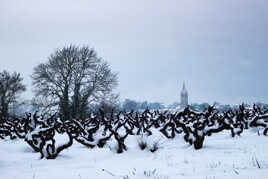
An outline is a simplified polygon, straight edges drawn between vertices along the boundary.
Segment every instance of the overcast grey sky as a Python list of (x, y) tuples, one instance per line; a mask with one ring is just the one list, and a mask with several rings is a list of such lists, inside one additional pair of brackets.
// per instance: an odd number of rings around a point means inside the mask
[(30, 76), (35, 65), (47, 61), (47, 57), (56, 49), (68, 44), (83, 45), (88, 45), (95, 48), (99, 55), (110, 63), (113, 70), (119, 73), (119, 90), (122, 99), (127, 98), (163, 102), (168, 104), (179, 100), (179, 94), (184, 79), (189, 93), (189, 99), (190, 103), (212, 102), (217, 101), (224, 103), (234, 103), (259, 101), (268, 102), (268, 0), (262, 0), (131, 0), (39, 0), (0, 0), (0, 70), (18, 71), (23, 75), (24, 81), (28, 86), (28, 92), (23, 96), (31, 98), (31, 80)]

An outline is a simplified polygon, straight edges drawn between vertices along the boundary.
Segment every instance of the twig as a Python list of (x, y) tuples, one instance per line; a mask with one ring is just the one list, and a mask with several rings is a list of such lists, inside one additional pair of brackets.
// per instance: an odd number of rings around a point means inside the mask
[(117, 176), (107, 170), (103, 169), (101, 170), (111, 175), (112, 176)]

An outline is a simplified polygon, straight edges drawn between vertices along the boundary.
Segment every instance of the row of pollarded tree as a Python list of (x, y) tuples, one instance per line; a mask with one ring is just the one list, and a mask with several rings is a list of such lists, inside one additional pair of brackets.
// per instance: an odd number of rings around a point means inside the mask
[[(89, 105), (93, 103), (103, 103), (113, 105), (118, 99), (118, 95), (114, 94), (113, 91), (116, 87), (118, 85), (117, 74), (111, 71), (109, 64), (105, 61), (98, 57), (96, 51), (86, 46), (80, 47), (71, 45), (57, 50), (49, 56), (48, 61), (35, 67), (31, 76), (33, 81), (35, 95), (34, 100), (34, 105), (42, 114), (49, 113), (53, 110), (57, 112), (63, 119), (67, 120), (73, 118), (81, 117), (82, 118), (88, 115)], [(22, 82), (23, 79), (19, 73), (10, 74), (8, 71), (4, 71), (0, 73), (0, 118), (8, 118), (10, 105), (17, 103), (19, 94), (26, 90), (26, 86)]]
[[(258, 127), (263, 131), (263, 135), (267, 136), (268, 132), (268, 108), (261, 108), (255, 105), (251, 108), (247, 108), (241, 104), (237, 110), (220, 111), (213, 106), (210, 106), (202, 112), (194, 111), (187, 107), (182, 111), (170, 112), (172, 111), (152, 111), (146, 110), (141, 113), (132, 111), (106, 114), (100, 109), (98, 115), (91, 115), (87, 120), (75, 119), (64, 120), (51, 115), (48, 119), (41, 116), (27, 114), (27, 118), (1, 121), (0, 126), (0, 138), (4, 138), (8, 136), (12, 139), (18, 137), (25, 140), (36, 152), (40, 152), (42, 158), (53, 159), (57, 157), (60, 152), (72, 145), (74, 140), (90, 148), (98, 147), (103, 148), (107, 142), (114, 139), (117, 143), (115, 148), (118, 153), (122, 153), (128, 149), (125, 143), (127, 136), (154, 136), (156, 131), (159, 132), (168, 139), (173, 139), (178, 135), (182, 135), (185, 141), (197, 150), (202, 148), (205, 138), (213, 134), (221, 132), (225, 130), (231, 131), (231, 136), (241, 135), (244, 130)], [(57, 146), (55, 138), (56, 133), (68, 135), (68, 139), (65, 144)], [(141, 141), (139, 145), (142, 150), (147, 147), (146, 141)], [(155, 152), (159, 147), (157, 143), (149, 151)]]

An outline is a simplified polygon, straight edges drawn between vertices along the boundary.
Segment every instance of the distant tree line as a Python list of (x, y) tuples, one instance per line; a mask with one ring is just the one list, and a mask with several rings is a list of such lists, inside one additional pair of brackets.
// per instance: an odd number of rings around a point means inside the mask
[(165, 107), (162, 103), (156, 102), (149, 102), (145, 101), (141, 102), (138, 102), (134, 100), (129, 99), (125, 99), (125, 100), (122, 104), (122, 109), (126, 111), (132, 111), (130, 110), (140, 111), (148, 109), (151, 110), (160, 110), (165, 108)]

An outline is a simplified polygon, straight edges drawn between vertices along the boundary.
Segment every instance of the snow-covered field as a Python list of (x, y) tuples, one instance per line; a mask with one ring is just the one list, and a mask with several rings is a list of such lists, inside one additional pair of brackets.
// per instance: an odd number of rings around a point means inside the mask
[[(241, 137), (230, 138), (230, 132), (226, 131), (212, 136), (205, 139), (204, 148), (197, 151), (191, 146), (185, 143), (183, 139), (179, 137), (169, 140), (158, 136), (161, 140), (160, 149), (153, 153), (146, 149), (142, 151), (138, 148), (137, 138), (133, 136), (127, 138), (128, 151), (118, 154), (112, 150), (112, 143), (104, 149), (97, 148), (93, 149), (89, 149), (76, 142), (69, 148), (61, 153), (59, 157), (54, 160), (40, 159), (40, 153), (34, 153), (30, 147), (23, 140), (19, 140), (9, 141), (11, 140), (0, 141), (0, 179), (99, 179), (185, 179), (254, 179), (264, 179), (268, 178), (268, 137), (263, 136), (259, 136), (255, 133), (250, 131), (245, 131)], [(60, 139), (62, 142), (65, 138), (60, 135)], [(149, 143), (154, 139), (148, 138)]]

